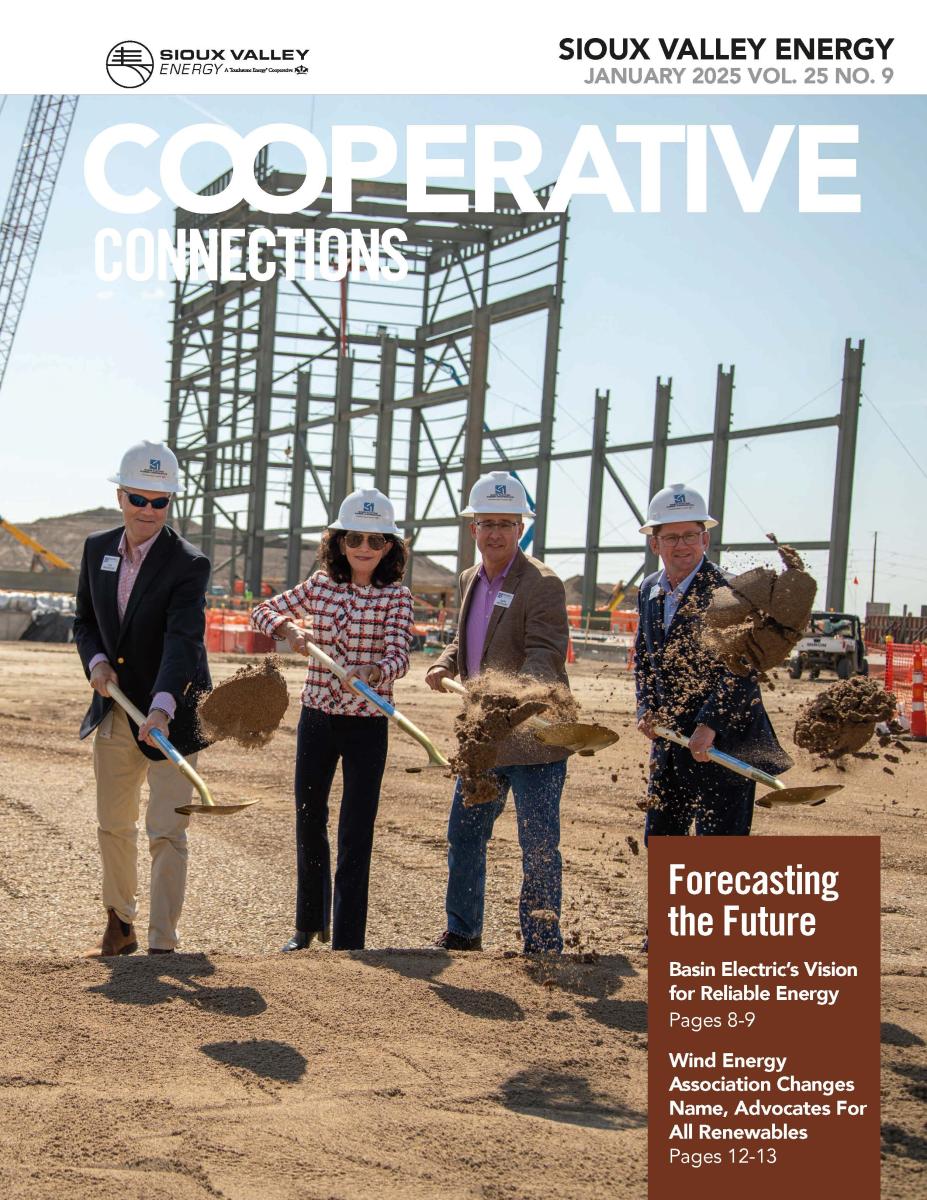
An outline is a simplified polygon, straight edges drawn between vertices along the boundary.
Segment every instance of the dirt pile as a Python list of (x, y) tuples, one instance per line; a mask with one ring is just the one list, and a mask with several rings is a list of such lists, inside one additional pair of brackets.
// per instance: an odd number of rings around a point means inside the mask
[(460, 776), (465, 806), (492, 802), (499, 795), (495, 779), (488, 773), (497, 761), (501, 746), (516, 728), (534, 716), (545, 712), (545, 718), (560, 722), (575, 721), (577, 713), (576, 704), (568, 688), (560, 684), (546, 684), (498, 672), (485, 672), (470, 687), (464, 710), (454, 721), (458, 748), (451, 760), (452, 770)]
[(199, 721), (204, 732), (211, 741), (233, 740), (245, 748), (251, 749), (263, 747), (270, 741), (280, 724), (288, 706), (288, 692), (286, 682), (278, 667), (276, 657), (269, 654), (261, 663), (245, 665), (201, 700), (198, 710)]
[(801, 557), (792, 547), (779, 545), (773, 535), (767, 535), (775, 545), (785, 567), (781, 574), (770, 568), (756, 568), (732, 578), (729, 589), (720, 588), (715, 592), (704, 618), (703, 639), (707, 647), (733, 673), (743, 676), (754, 670), (762, 672), (781, 663), (803, 635), (810, 615), (817, 585), (806, 572)]
[(861, 676), (836, 683), (799, 711), (793, 734), (796, 745), (813, 753), (832, 758), (860, 751), (873, 735), (878, 723), (891, 720), (895, 710), (895, 696), (885, 691), (876, 681)]

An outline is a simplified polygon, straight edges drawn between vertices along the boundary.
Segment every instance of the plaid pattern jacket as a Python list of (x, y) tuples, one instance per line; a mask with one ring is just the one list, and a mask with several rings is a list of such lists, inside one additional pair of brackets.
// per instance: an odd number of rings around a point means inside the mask
[[(334, 582), (321, 570), (297, 586), (257, 605), (251, 613), (251, 627), (280, 641), (284, 636), (278, 632), (290, 619), (304, 626), (310, 639), (343, 667), (375, 663), (383, 674), (375, 690), (392, 702), (392, 682), (408, 672), (413, 618), (412, 597), (408, 588), (398, 583), (379, 587)], [(302, 705), (335, 715), (382, 716), (382, 712), (352, 690), (345, 689), (339, 680), (311, 657), (301, 698)]]

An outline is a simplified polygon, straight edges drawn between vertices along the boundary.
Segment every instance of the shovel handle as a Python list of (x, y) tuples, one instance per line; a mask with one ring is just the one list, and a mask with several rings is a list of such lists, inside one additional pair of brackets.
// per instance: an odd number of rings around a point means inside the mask
[[(709, 759), (717, 764), (753, 781), (762, 783), (777, 790), (784, 790), (784, 785), (780, 780), (745, 762), (723, 752), (710, 747), (706, 752)], [(658, 736), (687, 748), (689, 744), (689, 738), (663, 726), (656, 726), (655, 731)]]
[[(160, 730), (152, 729), (150, 735), (166, 758), (170, 760), (193, 785), (207, 806), (212, 806), (216, 803), (212, 798), (208, 788), (200, 776)], [(107, 687), (109, 696), (140, 726), (145, 723), (146, 717), (122, 691), (116, 684), (110, 682)]]
[(320, 648), (307, 640), (305, 644), (309, 654), (333, 674), (348, 685), (394, 721), (427, 751), (431, 765), (449, 767), (449, 762), (434, 745), (431, 740), (385, 698), (364, 682), (355, 678), (348, 679), (348, 671)]

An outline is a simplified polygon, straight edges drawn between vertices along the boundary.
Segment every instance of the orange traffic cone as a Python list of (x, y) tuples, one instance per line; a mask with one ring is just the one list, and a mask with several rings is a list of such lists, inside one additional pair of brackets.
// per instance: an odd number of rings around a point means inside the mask
[(573, 645), (572, 638), (568, 636), (568, 645), (566, 659), (566, 664), (569, 665), (576, 662), (576, 657)]
[(921, 644), (915, 644), (912, 674), (911, 733), (912, 739), (927, 741), (927, 714), (925, 714), (923, 665), (923, 648)]

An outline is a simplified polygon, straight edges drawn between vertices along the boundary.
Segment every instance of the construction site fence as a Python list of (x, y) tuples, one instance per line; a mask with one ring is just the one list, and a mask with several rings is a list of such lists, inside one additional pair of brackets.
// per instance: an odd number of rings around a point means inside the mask
[(923, 661), (924, 645), (920, 642), (908, 644), (895, 642), (889, 637), (883, 646), (872, 647), (873, 653), (884, 650), (884, 662), (870, 659), (869, 672), (871, 677), (879, 679), (887, 691), (891, 691), (900, 699), (910, 699), (912, 695), (914, 661), (917, 654)]
[(583, 616), (582, 605), (567, 605), (568, 620), (571, 628), (602, 632), (636, 634), (640, 614), (635, 610), (602, 610)]

